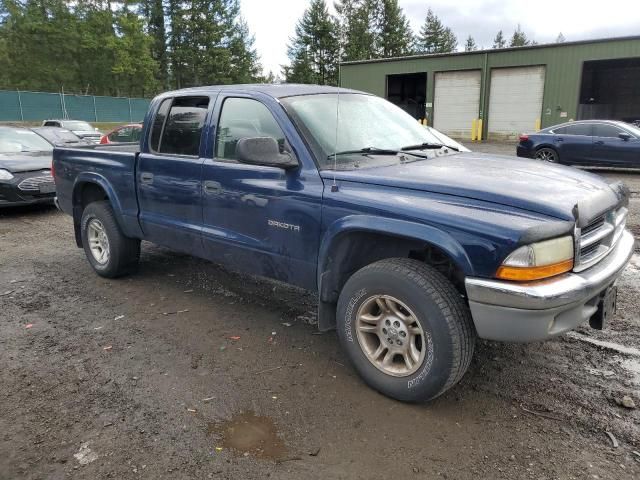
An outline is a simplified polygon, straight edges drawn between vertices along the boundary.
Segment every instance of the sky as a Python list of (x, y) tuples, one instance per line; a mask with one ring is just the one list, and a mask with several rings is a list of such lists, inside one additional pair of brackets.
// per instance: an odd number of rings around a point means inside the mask
[[(640, 35), (640, 0), (634, 0), (411, 0), (398, 0), (416, 33), (424, 21), (428, 7), (432, 8), (445, 25), (450, 27), (457, 33), (460, 49), (468, 35), (473, 36), (479, 46), (490, 48), (494, 37), (501, 28), (505, 32), (505, 37), (510, 38), (518, 23), (527, 35), (540, 43), (553, 42), (561, 31), (567, 41), (630, 35)], [(309, 0), (240, 0), (242, 12), (256, 40), (256, 45), (265, 72), (280, 73), (280, 66), (287, 63), (286, 49), (289, 39), (294, 33), (296, 23), (302, 15), (310, 2)], [(327, 0), (332, 12), (333, 0)]]

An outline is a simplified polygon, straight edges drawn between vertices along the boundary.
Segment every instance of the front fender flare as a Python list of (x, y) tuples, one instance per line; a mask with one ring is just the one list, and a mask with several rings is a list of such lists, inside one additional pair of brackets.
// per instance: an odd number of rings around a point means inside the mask
[(336, 256), (336, 250), (344, 237), (352, 233), (360, 232), (393, 236), (403, 239), (412, 240), (437, 247), (448, 256), (465, 276), (474, 276), (474, 268), (465, 250), (460, 243), (447, 232), (430, 225), (398, 219), (365, 215), (353, 215), (343, 217), (331, 224), (322, 237), (318, 259), (318, 273), (317, 280), (319, 296), (319, 310), (318, 314), (319, 328), (324, 331), (332, 328), (335, 323), (335, 304), (333, 298), (338, 287), (336, 279), (327, 268), (331, 258)]

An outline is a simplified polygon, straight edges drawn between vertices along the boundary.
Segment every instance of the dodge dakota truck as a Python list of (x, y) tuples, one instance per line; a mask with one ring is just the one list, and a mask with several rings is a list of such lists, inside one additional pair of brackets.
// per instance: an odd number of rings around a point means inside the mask
[(396, 106), (376, 96), (346, 89), (297, 85), (253, 85), (194, 88), (165, 93), (152, 100), (139, 145), (56, 148), (52, 167), (59, 208), (73, 217), (76, 241), (97, 274), (111, 279), (133, 271), (138, 263), (141, 239), (237, 269), (318, 292), (318, 326), (323, 331), (335, 329), (348, 358), (366, 383), (386, 395), (404, 401), (427, 401), (445, 392), (460, 380), (470, 364), (476, 338), (521, 342), (545, 340), (588, 322), (594, 328), (602, 329), (615, 313), (616, 281), (634, 251), (634, 237), (625, 229), (629, 191), (620, 183), (609, 184), (603, 178), (576, 169), (524, 159), (466, 152), (438, 137)]

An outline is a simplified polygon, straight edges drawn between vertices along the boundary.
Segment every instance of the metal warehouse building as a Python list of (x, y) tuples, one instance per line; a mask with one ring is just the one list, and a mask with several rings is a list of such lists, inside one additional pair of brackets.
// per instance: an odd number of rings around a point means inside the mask
[(366, 91), (384, 97), (430, 125), (452, 136), (472, 139), (480, 130), (482, 138), (497, 139), (515, 138), (518, 134), (574, 119), (617, 119), (627, 121), (640, 120), (640, 36), (458, 53), (425, 55), (343, 63), (341, 70), (341, 86)]

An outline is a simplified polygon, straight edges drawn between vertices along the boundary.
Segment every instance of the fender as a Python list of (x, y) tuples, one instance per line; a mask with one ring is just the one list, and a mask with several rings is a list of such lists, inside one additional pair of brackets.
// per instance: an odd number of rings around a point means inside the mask
[(130, 228), (125, 219), (120, 201), (114, 189), (108, 180), (103, 176), (95, 172), (82, 172), (75, 179), (72, 192), (72, 202), (73, 208), (74, 226), (76, 237), (76, 242), (79, 247), (82, 246), (80, 230), (80, 218), (82, 213), (77, 208), (79, 200), (80, 185), (90, 183), (100, 186), (104, 190), (115, 214), (116, 221), (123, 232), (126, 236), (136, 237), (140, 236), (139, 227), (136, 220), (135, 228)]
[(437, 247), (448, 255), (465, 276), (474, 276), (474, 268), (466, 252), (459, 242), (446, 232), (435, 227), (410, 221), (367, 215), (351, 215), (339, 219), (330, 225), (323, 236), (321, 242), (318, 260), (318, 274), (317, 278), (319, 297), (318, 326), (320, 330), (327, 330), (335, 327), (335, 300), (336, 280), (327, 269), (331, 256), (335, 254), (336, 247), (344, 236), (355, 232), (377, 233), (409, 240), (414, 240)]

